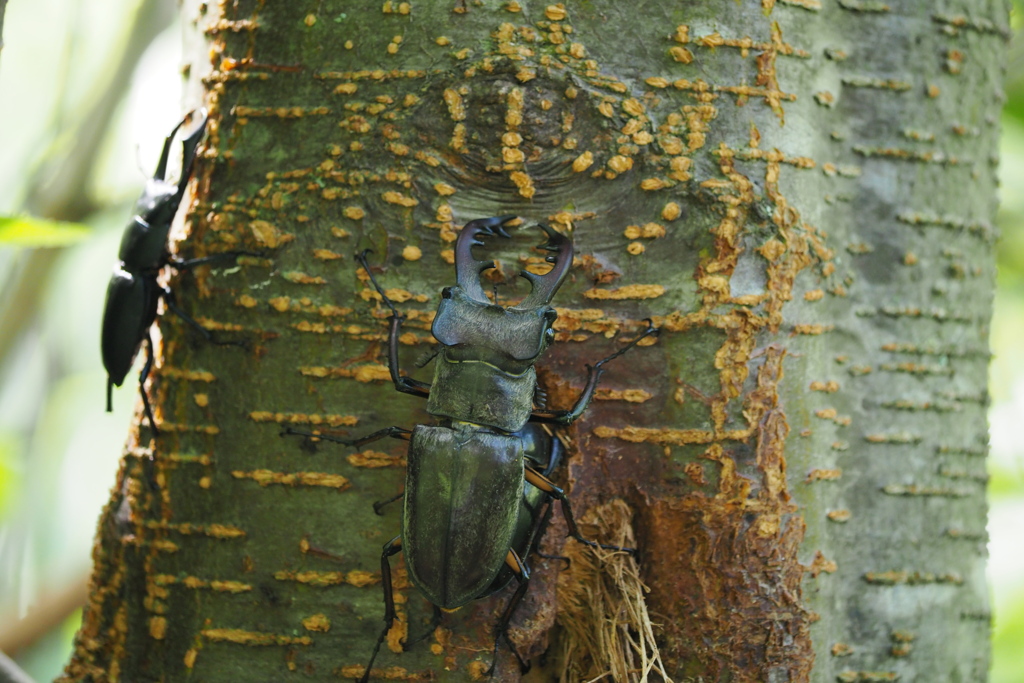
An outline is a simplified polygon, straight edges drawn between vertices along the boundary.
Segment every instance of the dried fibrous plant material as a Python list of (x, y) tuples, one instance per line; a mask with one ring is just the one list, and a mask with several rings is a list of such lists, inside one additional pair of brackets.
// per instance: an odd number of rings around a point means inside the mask
[[(563, 549), (571, 564), (558, 578), (558, 623), (563, 629), (560, 683), (579, 683), (597, 681), (624, 683), (670, 682), (660, 656), (655, 638), (655, 629), (647, 610), (645, 594), (650, 590), (641, 582), (637, 561), (626, 552), (592, 548), (571, 541)], [(579, 524), (584, 536), (611, 545), (635, 547), (631, 510), (625, 502), (617, 500), (591, 509)]]

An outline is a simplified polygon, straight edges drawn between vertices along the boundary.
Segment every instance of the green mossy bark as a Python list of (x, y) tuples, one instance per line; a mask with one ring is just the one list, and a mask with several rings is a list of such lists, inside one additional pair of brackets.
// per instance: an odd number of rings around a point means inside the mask
[[(359, 434), (426, 421), (422, 400), (394, 393), (385, 374), (385, 316), (351, 255), (366, 247), (408, 320), (401, 361), (409, 370), (430, 345), (429, 324), (441, 287), (454, 281), (450, 252), (457, 227), (474, 218), (511, 213), (573, 233), (577, 265), (557, 297), (559, 341), (538, 368), (554, 407), (566, 407), (583, 385), (583, 366), (630, 340), (649, 315), (664, 329), (658, 341), (610, 365), (601, 398), (574, 428), (566, 482), (579, 515), (608, 498), (623, 497), (633, 509), (650, 609), (660, 623), (661, 652), (676, 680), (753, 681), (983, 680), (987, 666), (989, 620), (984, 579), (987, 330), (993, 281), (996, 144), (1007, 9), (1004, 2), (890, 5), (863, 0), (628, 3), (599, 0), (558, 5), (486, 2), (276, 3), (185, 3), (185, 18), (202, 38), (191, 47), (190, 87), (211, 111), (211, 127), (181, 252), (199, 254), (237, 247), (266, 252), (233, 268), (177, 278), (178, 301), (224, 339), (248, 340), (248, 348), (202, 344), (174, 318), (161, 318), (162, 360), (152, 389), (165, 435), (133, 437), (97, 542), (93, 595), (67, 680), (214, 681), (357, 678), (380, 627), (379, 548), (400, 531), (397, 504), (378, 518), (370, 505), (401, 490), (405, 445), (381, 442), (355, 458), (342, 448), (279, 438), (282, 424)], [(385, 649), (376, 663), (391, 680), (468, 680), (490, 662), (490, 631), (508, 592), (446, 617), (445, 630), (400, 656)], [(513, 638), (527, 657), (556, 651), (556, 562), (535, 558), (532, 590), (514, 620)], [(525, 236), (503, 252), (501, 298), (522, 296), (514, 271), (535, 254)], [(399, 584), (411, 635), (420, 635), (431, 612), (414, 590)], [(557, 513), (543, 548), (557, 554), (564, 529)], [(499, 653), (498, 680), (519, 678), (510, 654)], [(547, 681), (559, 667), (553, 655), (530, 675)]]

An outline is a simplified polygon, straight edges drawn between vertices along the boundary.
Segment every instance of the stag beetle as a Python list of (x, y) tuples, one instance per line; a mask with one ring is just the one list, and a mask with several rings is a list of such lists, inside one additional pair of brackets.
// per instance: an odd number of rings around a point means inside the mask
[[(144, 385), (153, 364), (153, 344), (149, 329), (156, 317), (158, 302), (162, 297), (168, 308), (197, 330), (209, 341), (213, 341), (211, 334), (177, 306), (172, 291), (157, 282), (158, 273), (166, 264), (182, 270), (213, 261), (236, 256), (244, 252), (227, 252), (189, 260), (182, 260), (172, 256), (167, 249), (168, 233), (190, 177), (197, 145), (204, 132), (207, 120), (206, 110), (190, 113), (177, 124), (167, 137), (154, 175), (135, 204), (134, 215), (123, 233), (117, 262), (107, 290), (101, 334), (101, 355), (108, 375), (106, 411), (112, 412), (112, 388), (121, 386), (143, 342), (147, 342), (147, 359), (140, 376), (140, 390), (146, 415), (154, 435), (159, 434)], [(182, 167), (177, 184), (164, 180), (169, 154), (175, 135), (187, 123), (193, 124), (191, 131), (182, 138)]]
[[(542, 517), (539, 510), (552, 498), (560, 501), (571, 537), (589, 546), (600, 546), (580, 535), (567, 496), (547, 477), (562, 453), (558, 442), (541, 425), (568, 425), (580, 417), (592, 399), (603, 365), (659, 331), (649, 322), (642, 334), (617, 352), (589, 367), (587, 384), (571, 410), (534, 410), (538, 388), (534, 364), (554, 339), (553, 324), (558, 314), (549, 303), (568, 274), (573, 258), (572, 240), (546, 225), (539, 225), (548, 238), (540, 248), (553, 253), (545, 259), (554, 266), (546, 275), (520, 272), (532, 285), (530, 294), (520, 303), (506, 307), (490, 302), (478, 277), (494, 263), (475, 259), (471, 252), (483, 236), (511, 237), (502, 226), (516, 216), (503, 216), (471, 221), (460, 232), (455, 248), (456, 286), (445, 287), (431, 330), (439, 345), (433, 383), (429, 384), (402, 375), (398, 359), (398, 341), (403, 318), (377, 282), (363, 252), (357, 257), (390, 312), (389, 367), (396, 390), (428, 399), (426, 409), (438, 424), (386, 428), (355, 440), (287, 429), (281, 435), (302, 435), (358, 447), (387, 436), (409, 441), (401, 534), (384, 545), (381, 561), (386, 620), (361, 681), (366, 683), (378, 651), (396, 617), (389, 558), (404, 551), (410, 580), (435, 607), (435, 622), (440, 620), (440, 609), (451, 610), (503, 588), (514, 577), (520, 582), (498, 624), (494, 652), (502, 636), (508, 643), (507, 628), (511, 615), (528, 588), (529, 570), (525, 560), (537, 536)], [(523, 670), (528, 666), (509, 642)], [(605, 548), (633, 551), (615, 546), (599, 545)]]

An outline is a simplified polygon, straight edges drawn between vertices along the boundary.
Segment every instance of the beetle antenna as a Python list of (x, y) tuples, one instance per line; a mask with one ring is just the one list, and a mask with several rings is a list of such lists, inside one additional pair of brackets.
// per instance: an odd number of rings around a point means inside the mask
[(182, 195), (188, 182), (196, 155), (195, 153), (199, 142), (203, 137), (208, 119), (206, 108), (202, 108), (197, 111), (190, 112), (181, 123), (198, 117), (199, 121), (197, 125), (182, 142), (182, 166), (178, 186), (178, 194)]
[(434, 346), (431, 350), (422, 355), (420, 359), (416, 361), (415, 366), (418, 368), (422, 368), (432, 361), (440, 353), (442, 348), (440, 344)]
[(355, 256), (366, 272), (372, 284), (381, 297), (383, 302), (391, 311), (394, 317), (402, 317), (375, 278), (369, 265), (366, 256), (367, 253), (371, 253), (372, 249), (367, 248)]
[(166, 169), (169, 157), (169, 152), (175, 136), (178, 131), (185, 122), (186, 119), (182, 119), (172, 130), (165, 140), (155, 173), (153, 177), (158, 180), (165, 180)]
[(653, 322), (651, 318), (647, 318), (643, 320), (647, 323), (647, 328), (635, 339), (611, 355), (595, 363), (594, 368), (596, 370), (600, 368), (606, 363), (622, 355), (635, 346), (643, 339), (650, 336), (659, 336), (661, 329), (654, 327)]

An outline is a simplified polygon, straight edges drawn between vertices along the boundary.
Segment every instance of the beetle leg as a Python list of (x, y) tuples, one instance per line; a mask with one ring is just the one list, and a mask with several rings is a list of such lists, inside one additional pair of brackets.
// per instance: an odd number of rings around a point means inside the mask
[(146, 339), (147, 359), (140, 374), (139, 387), (141, 397), (143, 402), (144, 410), (154, 436), (158, 436), (160, 433), (157, 427), (149, 400), (145, 385), (146, 380), (152, 367), (154, 360), (153, 343), (151, 334), (147, 332)]
[(181, 259), (175, 256), (168, 255), (166, 262), (179, 271), (189, 269), (197, 266), (222, 260), (227, 260), (234, 259), (240, 256), (263, 257), (262, 253), (242, 250), (232, 250), (208, 255), (191, 259)]
[(372, 284), (381, 297), (383, 302), (391, 310), (388, 344), (389, 369), (392, 380), (397, 391), (427, 398), (429, 394), (430, 384), (402, 375), (398, 357), (398, 350), (401, 324), (406, 319), (397, 309), (376, 280), (366, 258), (366, 254), (372, 250), (366, 249), (359, 253), (356, 257), (366, 272)]
[(490, 667), (484, 674), (489, 675), (493, 674), (497, 660), (497, 653), (500, 640), (504, 639), (509, 648), (519, 662), (521, 673), (524, 674), (529, 671), (530, 665), (524, 661), (514, 645), (509, 638), (507, 630), (514, 610), (522, 599), (529, 585), (530, 573), (529, 567), (519, 556), (514, 549), (510, 548), (506, 557), (505, 563), (514, 573), (519, 584), (501, 617), (496, 628), (492, 663)]
[(636, 556), (636, 549), (598, 543), (585, 538), (580, 533), (572, 511), (571, 505), (563, 490), (557, 486), (546, 477), (530, 467), (525, 467), (524, 472), (524, 479), (534, 486), (544, 491), (554, 498), (560, 501), (570, 536), (580, 542), (591, 547), (598, 547), (609, 550), (624, 551), (632, 555)]
[(162, 291), (162, 295), (168, 308), (184, 321), (198, 332), (209, 342), (213, 342), (213, 337), (210, 331), (203, 327), (182, 309), (177, 305), (173, 290), (165, 286)]
[(424, 640), (435, 633), (443, 618), (443, 613), (440, 607), (432, 604), (433, 612), (430, 624), (426, 632), (422, 635), (410, 641), (403, 643), (403, 651), (408, 651), (410, 647)]
[(382, 515), (381, 509), (386, 506), (402, 498), (405, 492), (403, 487), (403, 490), (397, 494), (385, 500), (375, 502), (373, 505), (374, 512), (378, 515)]
[(163, 290), (162, 295), (168, 308), (190, 326), (203, 336), (207, 342), (220, 346), (245, 346), (245, 342), (235, 341), (221, 341), (214, 337), (212, 333), (201, 325), (177, 305), (173, 290), (166, 287)]
[(329, 441), (345, 445), (358, 447), (371, 442), (387, 437), (391, 437), (407, 441), (411, 439), (412, 431), (397, 426), (393, 426), (379, 430), (361, 438), (353, 439), (345, 439), (338, 437), (310, 432), (295, 430), (290, 427), (286, 427), (280, 434), (280, 436), (288, 436), (290, 435), (301, 436)]
[(401, 536), (397, 536), (383, 546), (383, 551), (381, 557), (381, 574), (384, 597), (385, 611), (384, 619), (385, 625), (378, 638), (363, 676), (359, 679), (359, 683), (364, 683), (368, 681), (373, 663), (383, 642), (397, 617), (395, 606), (389, 557), (402, 551)]
[(531, 421), (551, 424), (568, 425), (580, 418), (592, 399), (603, 371), (603, 365), (627, 352), (648, 336), (655, 336), (660, 333), (660, 329), (653, 326), (652, 319), (646, 319), (647, 327), (638, 337), (614, 353), (591, 366), (587, 364), (588, 376), (586, 385), (573, 408), (569, 410), (552, 411), (536, 410), (531, 413)]

